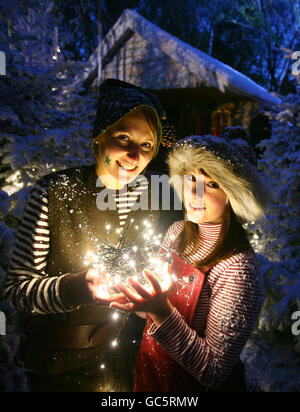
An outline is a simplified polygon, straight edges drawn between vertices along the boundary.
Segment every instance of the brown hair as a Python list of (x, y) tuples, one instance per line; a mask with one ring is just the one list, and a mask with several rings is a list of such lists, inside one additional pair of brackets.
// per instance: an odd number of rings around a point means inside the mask
[(154, 142), (153, 153), (153, 159), (157, 154), (161, 138), (161, 124), (158, 116), (155, 110), (149, 106), (141, 106), (129, 112), (117, 122), (111, 126), (101, 134), (97, 138), (93, 140), (92, 145), (92, 150), (97, 161), (101, 162), (104, 152), (103, 148), (106, 141), (110, 136), (112, 128), (116, 127), (119, 121), (123, 120), (127, 116), (135, 114), (138, 118), (139, 117), (143, 116), (147, 122), (149, 126)]
[[(248, 251), (252, 249), (246, 232), (232, 208), (229, 201), (224, 212), (219, 236), (214, 248), (209, 255), (200, 261), (194, 262), (194, 266), (198, 268), (209, 268), (226, 259), (236, 254)], [(202, 238), (199, 235), (199, 228), (197, 224), (185, 219), (184, 224), (184, 228), (180, 238), (178, 252), (184, 257), (189, 256), (196, 251)], [(208, 176), (202, 168), (200, 172), (206, 176)]]

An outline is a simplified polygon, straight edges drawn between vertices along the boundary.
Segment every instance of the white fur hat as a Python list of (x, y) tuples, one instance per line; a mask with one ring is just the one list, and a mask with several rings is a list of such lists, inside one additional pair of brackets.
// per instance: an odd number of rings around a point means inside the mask
[(170, 181), (181, 200), (183, 196), (182, 189), (182, 180), (174, 177), (179, 175), (181, 178), (196, 169), (202, 169), (217, 183), (227, 196), (234, 212), (241, 220), (250, 222), (255, 220), (264, 214), (264, 210), (269, 202), (271, 197), (269, 192), (264, 185), (261, 178), (258, 174), (255, 166), (251, 164), (247, 158), (247, 149), (252, 149), (245, 140), (240, 139), (229, 141), (222, 137), (208, 136), (190, 136), (176, 143), (168, 157), (168, 162), (170, 173)]

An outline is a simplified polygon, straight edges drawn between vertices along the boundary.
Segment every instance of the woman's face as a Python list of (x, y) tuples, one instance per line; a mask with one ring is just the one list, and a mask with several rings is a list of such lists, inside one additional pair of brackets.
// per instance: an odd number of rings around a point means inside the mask
[(97, 174), (102, 177), (103, 182), (106, 187), (112, 189), (120, 189), (135, 179), (146, 167), (152, 158), (154, 150), (154, 138), (148, 123), (142, 113), (131, 113), (126, 116), (113, 127), (106, 136), (101, 150), (100, 159), (97, 164)]
[(202, 174), (197, 170), (190, 172), (185, 178), (184, 204), (187, 214), (187, 219), (195, 223), (208, 223), (217, 224), (222, 223), (223, 214), (224, 214), (227, 202), (227, 197), (225, 193), (213, 179)]

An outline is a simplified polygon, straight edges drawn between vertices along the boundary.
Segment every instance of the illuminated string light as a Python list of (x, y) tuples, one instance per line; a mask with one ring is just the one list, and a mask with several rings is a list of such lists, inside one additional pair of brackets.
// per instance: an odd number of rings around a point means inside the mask
[(118, 320), (120, 316), (117, 312), (114, 312), (112, 316), (113, 321), (114, 320)]
[[(127, 227), (117, 230), (120, 235), (117, 244), (110, 244), (109, 237), (111, 230), (110, 224), (105, 226), (106, 233), (104, 243), (95, 238), (97, 244), (96, 253), (89, 250), (84, 258), (84, 264), (94, 269), (97, 274), (101, 272), (105, 281), (98, 287), (97, 296), (100, 298), (109, 298), (112, 293), (118, 293), (116, 286), (121, 283), (126, 285), (129, 277), (136, 281), (141, 283), (147, 291), (152, 292), (152, 286), (143, 274), (144, 269), (148, 269), (159, 279), (162, 290), (167, 290), (170, 288), (172, 281), (177, 280), (175, 275), (170, 276), (167, 267), (166, 261), (171, 258), (172, 241), (167, 250), (160, 245), (161, 234), (155, 235), (150, 223), (144, 220), (143, 224), (135, 234), (133, 242), (126, 236), (133, 222), (133, 218)], [(117, 335), (109, 344), (111, 350), (118, 350), (118, 346), (122, 344)], [(118, 322), (122, 314), (118, 311), (113, 311), (111, 315), (111, 322)], [(107, 369), (104, 363), (98, 365), (103, 372)], [(136, 344), (136, 340), (131, 340), (132, 344)], [(133, 227), (137, 230), (138, 226)]]
[(144, 269), (147, 269), (154, 274), (159, 280), (162, 286), (167, 288), (169, 275), (164, 268), (164, 264), (171, 256), (170, 251), (172, 243), (168, 250), (162, 253), (162, 248), (160, 244), (161, 235), (155, 235), (151, 225), (146, 219), (143, 223), (144, 227), (144, 231), (141, 230), (135, 238), (134, 242), (127, 238), (128, 231), (135, 219), (131, 219), (129, 224), (123, 230), (118, 232), (120, 235), (118, 243), (114, 244), (109, 243), (109, 234), (111, 229), (111, 225), (106, 225), (105, 242), (96, 240), (97, 248), (97, 253), (88, 251), (84, 259), (84, 264), (102, 273), (105, 271), (104, 275), (107, 281), (99, 286), (97, 293), (98, 298), (108, 298), (109, 295), (117, 292), (116, 288), (118, 284), (128, 285), (128, 278), (131, 277), (146, 287), (151, 291), (151, 286), (143, 273)]

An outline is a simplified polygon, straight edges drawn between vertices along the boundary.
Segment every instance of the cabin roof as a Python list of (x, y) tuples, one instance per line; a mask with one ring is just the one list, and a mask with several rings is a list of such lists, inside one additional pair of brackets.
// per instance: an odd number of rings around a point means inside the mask
[[(125, 9), (117, 21), (104, 38), (101, 43), (102, 51), (102, 64), (105, 65), (113, 54), (135, 33), (137, 33), (172, 59), (176, 61), (190, 72), (197, 81), (194, 87), (199, 87), (204, 85), (208, 87), (212, 87), (223, 93), (230, 92), (259, 102), (264, 106), (270, 106), (280, 103), (280, 99), (242, 73), (177, 38), (150, 22), (135, 11), (129, 9)], [(97, 47), (88, 60), (88, 67), (84, 72), (81, 80), (85, 82), (97, 71), (97, 57), (98, 49)], [(157, 89), (154, 83), (152, 89)]]

